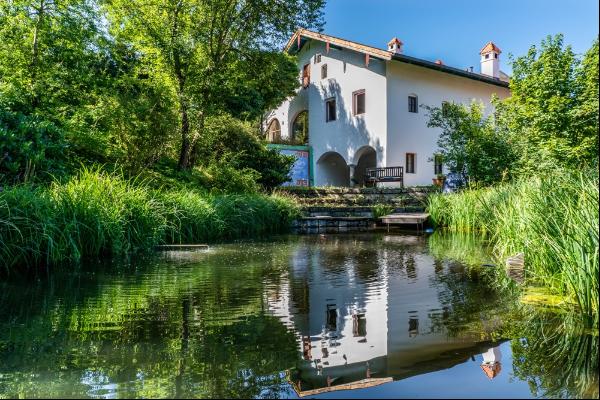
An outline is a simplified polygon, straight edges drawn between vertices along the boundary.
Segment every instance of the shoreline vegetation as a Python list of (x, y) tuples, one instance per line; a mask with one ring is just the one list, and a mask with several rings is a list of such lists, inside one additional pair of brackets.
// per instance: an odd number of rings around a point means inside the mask
[(599, 179), (597, 170), (589, 173), (565, 173), (526, 179), (485, 188), (467, 189), (455, 194), (435, 194), (430, 196), (428, 208), (432, 222), (437, 226), (456, 232), (476, 232), (489, 239), (499, 260), (503, 260), (516, 254), (524, 253), (525, 284), (542, 287), (554, 295), (562, 296), (568, 304), (576, 304), (582, 313), (598, 321), (599, 233)]
[(216, 194), (184, 188), (170, 189), (157, 189), (150, 186), (148, 181), (129, 180), (120, 175), (108, 173), (101, 170), (83, 168), (77, 175), (64, 182), (55, 181), (47, 186), (19, 185), (4, 188), (0, 193), (0, 262), (4, 267), (2, 273), (9, 273), (16, 268), (45, 266), (79, 261), (86, 258), (121, 255), (149, 250), (160, 244), (200, 243), (251, 237), (255, 238), (287, 231), (298, 210), (292, 199), (280, 194)]

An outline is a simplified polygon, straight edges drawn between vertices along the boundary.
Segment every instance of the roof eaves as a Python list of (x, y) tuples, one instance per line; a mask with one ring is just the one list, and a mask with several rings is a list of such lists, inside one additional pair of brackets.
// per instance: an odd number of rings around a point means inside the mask
[(502, 80), (476, 73), (462, 70), (457, 68), (444, 65), (437, 64), (433, 62), (412, 57), (401, 54), (393, 54), (391, 59), (410, 64), (416, 65), (435, 70), (479, 81), (503, 87), (508, 87), (509, 83)]
[(435, 70), (503, 87), (509, 87), (508, 82), (502, 80), (476, 73), (463, 70), (456, 68), (401, 54), (397, 54), (355, 42), (350, 41), (332, 36), (303, 29), (298, 29), (292, 36), (284, 48), (285, 52), (290, 52), (294, 43), (297, 43), (298, 37), (317, 40), (330, 43), (332, 45), (360, 52), (386, 60), (393, 60), (416, 65)]

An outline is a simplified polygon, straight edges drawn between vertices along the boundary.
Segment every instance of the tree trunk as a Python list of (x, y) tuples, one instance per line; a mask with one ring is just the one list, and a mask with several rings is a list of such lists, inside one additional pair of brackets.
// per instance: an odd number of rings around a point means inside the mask
[(180, 102), (181, 126), (181, 138), (182, 140), (178, 165), (179, 170), (183, 170), (188, 169), (189, 165), (189, 160), (191, 148), (191, 144), (189, 134), (189, 122), (187, 104), (185, 100), (181, 99)]
[(31, 81), (32, 103), (33, 108), (36, 108), (39, 104), (39, 97), (36, 85), (39, 57), (39, 32), (44, 19), (45, 7), (44, 0), (41, 0), (39, 8), (37, 10), (38, 17), (34, 28), (33, 37), (32, 49), (31, 72)]
[(198, 119), (197, 130), (197, 135), (195, 135), (191, 142), (190, 148), (189, 163), (189, 168), (193, 168), (196, 164), (198, 160), (199, 146), (199, 140), (203, 133), (204, 125), (204, 114), (201, 112)]

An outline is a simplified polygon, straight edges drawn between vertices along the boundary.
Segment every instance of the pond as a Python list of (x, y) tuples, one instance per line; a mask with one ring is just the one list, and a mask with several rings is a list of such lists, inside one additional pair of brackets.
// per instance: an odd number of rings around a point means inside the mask
[(103, 398), (138, 397), (379, 397), (598, 397), (598, 334), (578, 328), (574, 316), (519, 304), (515, 290), (493, 267), (485, 245), (473, 237), (437, 235), (431, 237), (402, 234), (363, 234), (353, 235), (284, 236), (261, 242), (244, 242), (216, 245), (207, 250), (167, 252), (148, 258), (56, 269), (40, 278), (13, 278), (0, 284), (0, 397), (80, 397)]

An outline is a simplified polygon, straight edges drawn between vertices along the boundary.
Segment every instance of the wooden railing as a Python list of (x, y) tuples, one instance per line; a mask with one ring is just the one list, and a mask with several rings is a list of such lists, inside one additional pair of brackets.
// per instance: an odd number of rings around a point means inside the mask
[(403, 167), (399, 166), (395, 166), (393, 167), (369, 168), (366, 169), (365, 178), (365, 184), (370, 184), (374, 185), (378, 182), (400, 182), (400, 185), (403, 186)]

